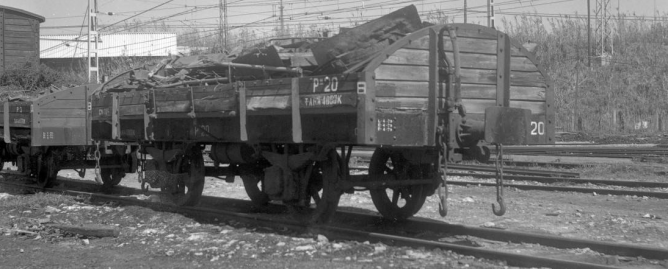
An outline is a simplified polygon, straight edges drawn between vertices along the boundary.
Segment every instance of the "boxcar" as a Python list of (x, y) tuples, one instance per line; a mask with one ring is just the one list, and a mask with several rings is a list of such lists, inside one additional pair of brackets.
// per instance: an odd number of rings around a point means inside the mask
[(15, 65), (22, 65), (29, 60), (38, 63), (40, 50), (39, 45), (39, 30), (40, 23), (44, 22), (45, 18), (39, 15), (19, 9), (0, 5), (0, 74), (4, 73), (5, 69)]

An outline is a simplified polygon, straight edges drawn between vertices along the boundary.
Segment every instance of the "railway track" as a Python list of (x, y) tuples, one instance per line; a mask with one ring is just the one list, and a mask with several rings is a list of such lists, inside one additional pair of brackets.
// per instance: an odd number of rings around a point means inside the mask
[[(557, 248), (588, 248), (603, 254), (636, 257), (643, 257), (647, 259), (663, 259), (668, 256), (668, 250), (634, 245), (576, 239), (545, 235), (449, 224), (433, 220), (415, 219), (402, 223), (392, 223), (383, 227), (384, 222), (376, 215), (342, 211), (337, 211), (337, 219), (348, 220), (335, 222), (331, 225), (307, 226), (291, 219), (264, 214), (248, 214), (248, 208), (252, 207), (251, 201), (213, 197), (203, 197), (202, 206), (194, 208), (190, 207), (179, 207), (130, 198), (124, 196), (143, 193), (139, 190), (125, 187), (116, 187), (113, 195), (98, 193), (99, 185), (89, 182), (61, 180), (64, 187), (71, 188), (75, 187), (80, 190), (50, 189), (44, 190), (36, 186), (16, 183), (3, 180), (2, 184), (42, 191), (54, 192), (69, 195), (89, 197), (91, 202), (100, 203), (114, 202), (123, 205), (133, 205), (151, 208), (155, 210), (165, 211), (196, 216), (203, 221), (217, 219), (229, 219), (248, 224), (302, 232), (326, 235), (329, 239), (381, 242), (391, 245), (432, 248), (454, 251), (460, 254), (495, 260), (502, 260), (511, 266), (563, 268), (612, 268), (605, 265), (548, 257), (541, 257), (534, 255), (526, 255), (488, 248), (476, 247), (454, 243), (442, 242), (438, 240), (451, 235), (464, 235), (502, 242), (537, 244)], [(272, 204), (267, 212), (285, 212), (285, 207)], [(219, 204), (236, 205), (222, 210), (215, 206)], [(407, 235), (406, 231), (417, 231)], [(419, 236), (426, 233), (430, 236)], [(358, 227), (368, 227), (363, 230)]]
[(561, 156), (584, 157), (624, 158), (635, 158), (653, 156), (664, 157), (668, 157), (668, 149), (654, 146), (614, 146), (592, 145), (588, 145), (584, 146), (509, 146), (504, 148), (504, 154), (525, 155), (540, 155)]
[[(520, 184), (504, 183), (504, 187), (510, 187), (522, 190), (534, 190), (553, 191), (568, 192), (591, 193), (595, 193), (598, 195), (623, 195), (643, 197), (644, 196), (664, 199), (668, 199), (668, 192), (650, 191), (629, 190), (615, 189), (593, 188), (566, 186), (535, 185), (531, 184)], [(470, 181), (458, 180), (451, 180), (447, 183), (453, 185), (468, 186), (472, 185), (493, 187), (497, 184), (489, 182)]]
[[(507, 187), (512, 187), (523, 190), (534, 190), (587, 193), (594, 193), (604, 195), (615, 195), (644, 196), (664, 199), (668, 199), (668, 191), (659, 191), (587, 187), (578, 187), (572, 185), (582, 185), (586, 184), (636, 188), (647, 188), (668, 189), (668, 183), (664, 182), (630, 181), (632, 180), (612, 180), (579, 178), (579, 173), (555, 171), (549, 171), (528, 169), (508, 168), (504, 168), (504, 179), (525, 182), (536, 182), (544, 184), (563, 184), (558, 186), (552, 185), (522, 184), (508, 183), (508, 181), (503, 185)], [(494, 179), (496, 175), (487, 173), (496, 171), (494, 167), (475, 165), (448, 164), (448, 171), (455, 170), (474, 172), (473, 173), (461, 172), (448, 172), (448, 176), (471, 177), (485, 179)], [(448, 184), (464, 186), (476, 185), (483, 186), (495, 186), (493, 182), (462, 180), (448, 180)], [(354, 166), (350, 168), (363, 171), (368, 169), (368, 167), (362, 166)], [(363, 161), (358, 160), (358, 164), (363, 163)]]

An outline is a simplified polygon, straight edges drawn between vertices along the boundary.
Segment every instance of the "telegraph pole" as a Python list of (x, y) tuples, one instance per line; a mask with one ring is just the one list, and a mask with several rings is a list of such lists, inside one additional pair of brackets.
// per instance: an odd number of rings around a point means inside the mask
[(488, 27), (495, 28), (494, 23), (494, 0), (487, 0), (487, 9)]
[(464, 0), (464, 23), (467, 23), (467, 0)]
[(590, 0), (587, 0), (587, 6), (588, 10), (587, 14), (587, 30), (588, 28), (587, 36), (588, 40), (587, 41), (587, 49), (588, 67), (591, 68), (591, 22), (590, 24), (591, 19), (590, 16), (591, 18)]
[(227, 24), (228, 26), (227, 17), (227, 0), (219, 0), (219, 7), (220, 35), (220, 43), (222, 47), (221, 50), (223, 53), (227, 48), (227, 43), (228, 31)]
[(87, 56), (87, 63), (88, 83), (99, 83), (99, 68), (98, 49), (99, 35), (97, 29), (97, 0), (88, 0), (88, 19)]
[(284, 24), (284, 14), (283, 12), (284, 8), (283, 4), (283, 0), (280, 0), (280, 30), (279, 37), (283, 37), (284, 33), (285, 33)]
[(487, 0), (487, 26), (489, 27), (491, 26), (490, 13), (490, 0)]

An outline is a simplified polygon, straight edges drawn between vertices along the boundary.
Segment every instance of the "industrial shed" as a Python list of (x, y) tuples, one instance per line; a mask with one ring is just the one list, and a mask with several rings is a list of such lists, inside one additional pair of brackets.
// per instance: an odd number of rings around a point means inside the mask
[(19, 65), (31, 60), (35, 61), (39, 60), (40, 47), (39, 40), (40, 23), (45, 21), (45, 17), (19, 9), (0, 5), (0, 73), (4, 72), (6, 68), (15, 65)]

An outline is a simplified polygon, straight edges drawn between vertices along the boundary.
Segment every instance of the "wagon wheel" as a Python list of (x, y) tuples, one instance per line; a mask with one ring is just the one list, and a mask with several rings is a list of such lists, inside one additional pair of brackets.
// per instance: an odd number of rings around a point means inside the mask
[[(389, 219), (402, 220), (409, 218), (419, 211), (426, 200), (427, 186), (423, 185), (409, 185), (405, 186), (389, 187), (370, 190), (370, 195), (375, 206), (382, 216)], [(428, 177), (430, 165), (412, 165), (405, 159), (400, 151), (392, 151), (381, 149), (376, 149), (372, 156), (369, 167), (369, 176), (372, 180), (374, 176), (385, 175), (394, 175), (394, 179), (399, 181), (410, 180), (410, 178), (423, 179)]]
[(103, 182), (103, 185), (108, 186), (115, 186), (119, 184), (125, 175), (125, 173), (122, 168), (101, 168), (100, 170), (101, 178)]
[[(121, 167), (117, 167), (109, 168), (102, 167), (100, 170), (100, 175), (103, 182), (103, 185), (109, 187), (118, 185), (121, 182), (125, 175), (125, 170)], [(103, 159), (105, 165), (112, 165), (121, 166), (123, 163), (121, 156), (117, 155), (113, 155)]]
[(327, 155), (327, 159), (316, 163), (315, 165), (307, 187), (307, 202), (313, 200), (315, 208), (311, 209), (302, 206), (290, 205), (288, 206), (291, 212), (296, 219), (301, 220), (305, 216), (309, 223), (326, 223), (335, 212), (341, 196), (343, 192), (337, 185), (341, 177), (340, 158), (335, 150), (331, 150)]
[(172, 198), (175, 204), (181, 206), (193, 206), (198, 204), (201, 198), (205, 181), (205, 173), (204, 162), (202, 152), (199, 145), (191, 146), (189, 151), (184, 154), (177, 162), (178, 174), (183, 174), (183, 176), (179, 176), (177, 182), (176, 191), (172, 193)]
[(246, 166), (241, 169), (240, 176), (243, 182), (245, 190), (247, 194), (253, 203), (258, 206), (264, 206), (268, 204), (270, 200), (267, 194), (263, 192), (263, 186), (264, 172), (261, 167), (257, 166)]
[(36, 176), (38, 185), (43, 188), (49, 188), (54, 186), (57, 177), (58, 169), (57, 165), (56, 156), (52, 150), (48, 152), (39, 155), (37, 167), (38, 171)]

